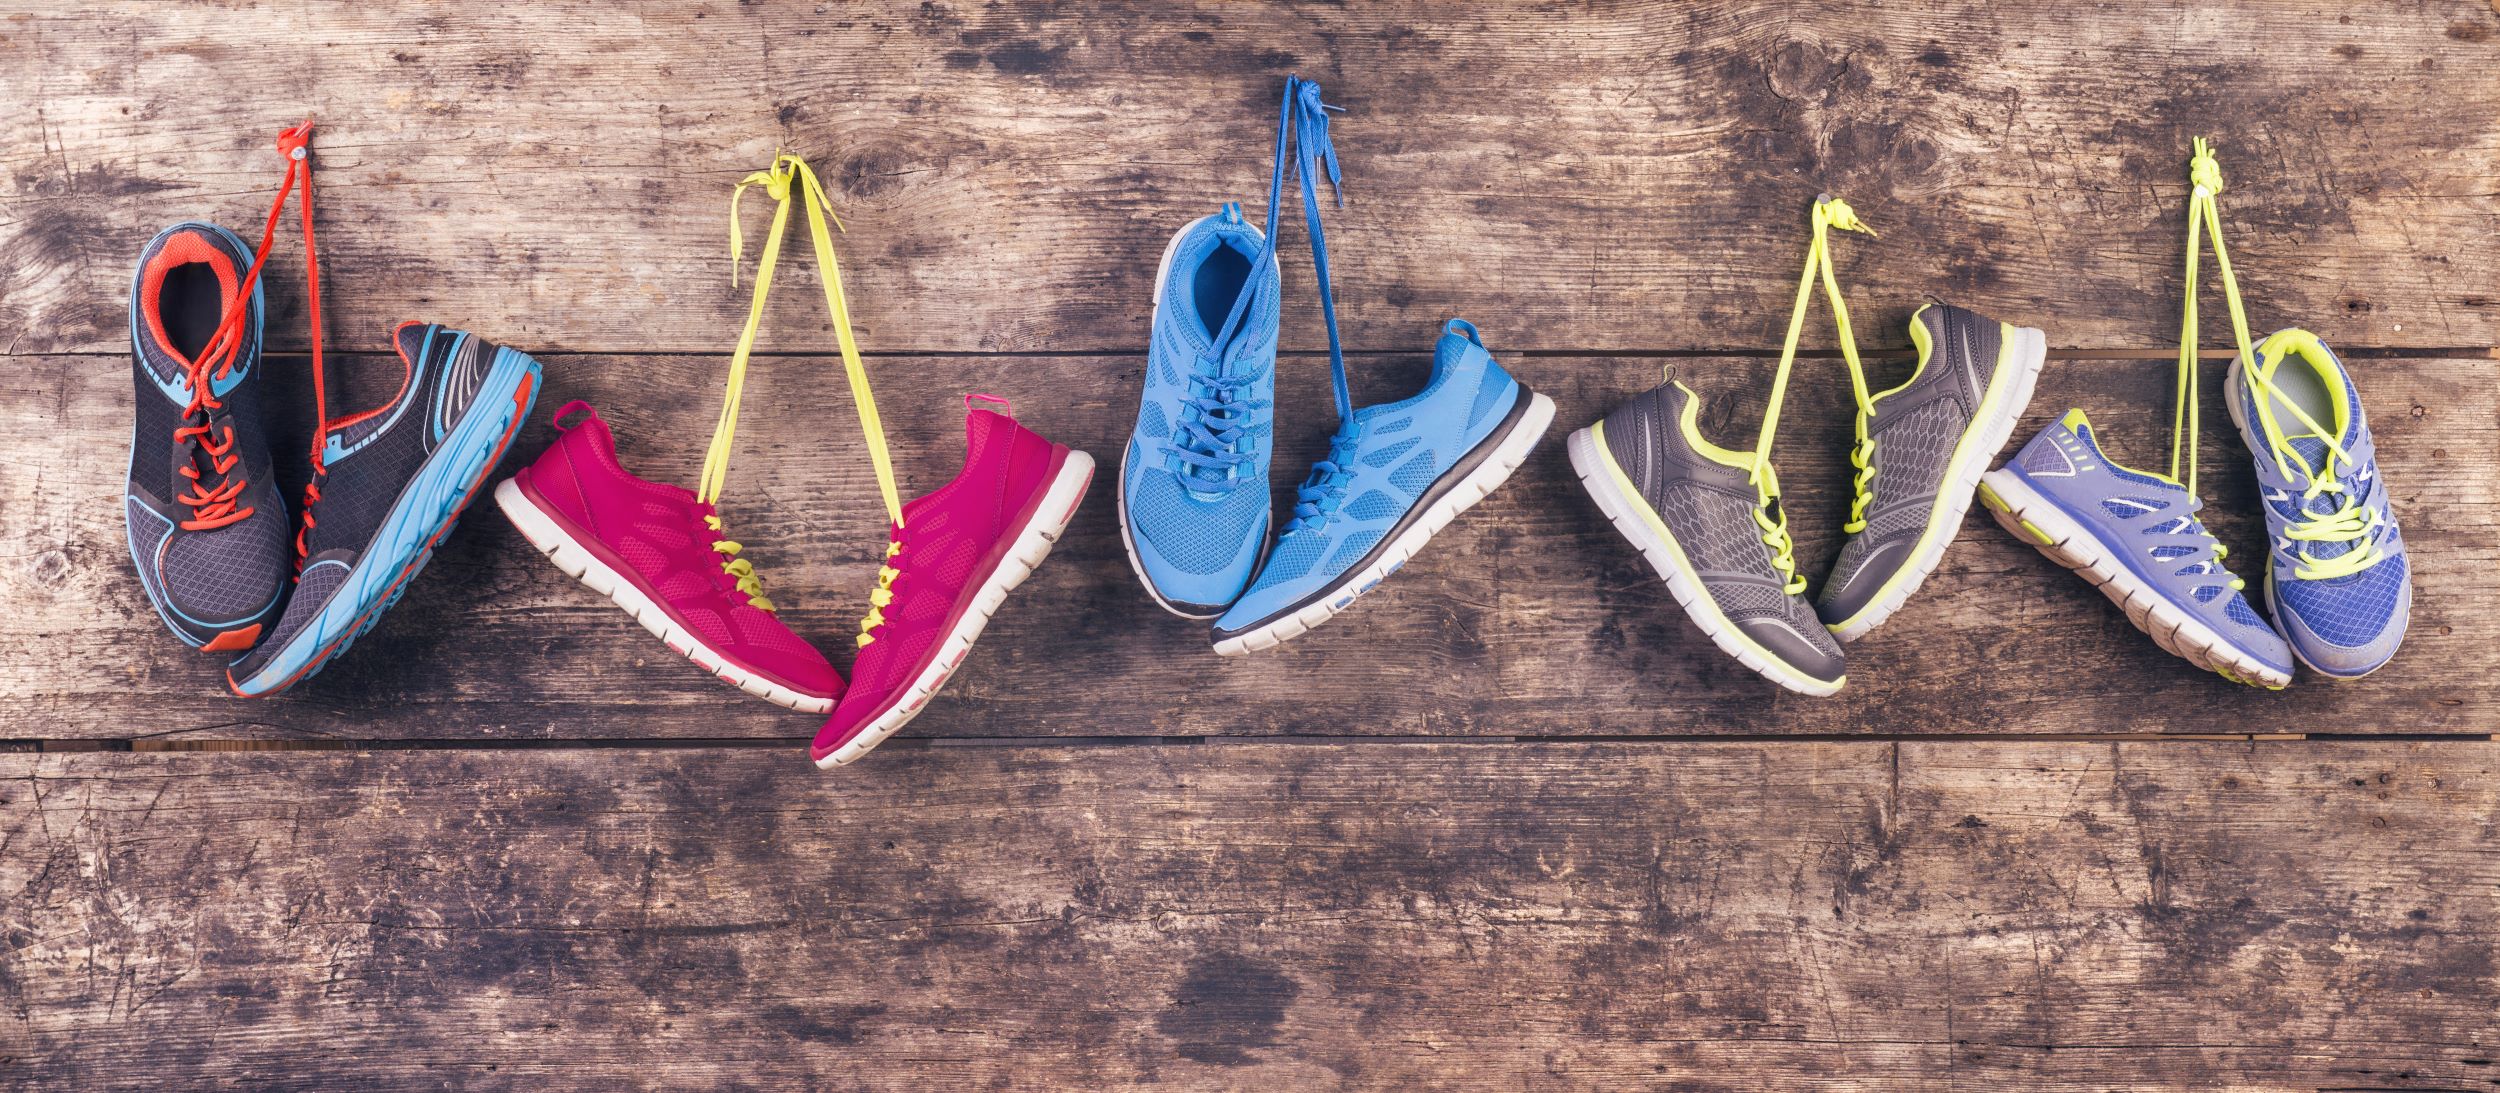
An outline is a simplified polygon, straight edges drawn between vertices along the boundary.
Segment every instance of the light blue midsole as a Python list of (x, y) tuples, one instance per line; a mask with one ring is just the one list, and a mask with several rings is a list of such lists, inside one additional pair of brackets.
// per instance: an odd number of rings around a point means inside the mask
[(499, 347), (497, 359), (470, 406), (488, 410), (469, 414), (427, 461), (400, 495), (387, 519), (345, 579), (323, 605), (318, 616), (287, 643), (259, 672), (235, 685), (245, 693), (257, 693), (295, 677), (334, 643), (351, 634), (403, 578), (412, 579), (430, 542), (486, 475), (481, 462), (496, 455), (519, 417), (527, 416), (536, 399), (535, 385), (528, 399), (517, 403), (513, 395), (525, 377), (537, 377), (541, 370), (537, 361), (516, 350)]

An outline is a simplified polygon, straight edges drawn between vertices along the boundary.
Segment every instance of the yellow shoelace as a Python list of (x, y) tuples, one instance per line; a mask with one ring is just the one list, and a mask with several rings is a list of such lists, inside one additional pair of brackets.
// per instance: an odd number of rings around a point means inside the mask
[[(1786, 581), (1786, 592), (1801, 593), (1808, 582), (1795, 571), (1794, 548), (1779, 501), (1780, 492), (1770, 459), (1777, 423), (1815, 285), (1819, 278), (1833, 313), (1841, 347), (1862, 412), (1859, 419), (1860, 449), (1872, 450), (1864, 439), (1865, 415), (1871, 408), (1847, 310), (1830, 256), (1829, 231), (1834, 228), (1876, 236), (1844, 201), (1821, 194), (1812, 210), (1812, 240), (1796, 294), (1772, 389), (1755, 449), (1750, 477), (1758, 492), (1754, 518), (1763, 533), (1762, 541), (1774, 551), (1773, 562)], [(1852, 458), (1861, 469), (1861, 491), (1870, 474), (1862, 454)], [(1862, 510), (1862, 505), (1853, 505), (1853, 522)]]
[(2199, 333), (2198, 286), (2201, 237), (2210, 232), (2213, 252), (2224, 287), (2225, 298), (2244, 369), (2256, 363), (2246, 317), (2222, 235), (2216, 196), (2223, 190), (2223, 178), (2206, 138), (2195, 138), (2190, 170), (2191, 189), (2185, 264), (2185, 295), (2181, 341), (2174, 394), (2174, 426), (2170, 476), (2194, 495), (2197, 490), (2196, 438), (2199, 430), (2198, 337)]
[[(769, 167), (745, 177), (733, 190), (730, 227), (733, 286), (743, 257), (743, 234), (738, 204), (749, 186), (763, 186), (776, 205), (755, 276), (749, 315), (733, 354), (724, 400), (696, 493), (699, 502), (715, 506), (724, 487), (740, 409), (744, 378), (766, 305), (794, 197), (804, 205), (827, 302), (850, 387), (886, 508), (896, 529), (901, 526), (901, 506), (885, 437), (850, 321), (831, 233), (841, 222), (832, 216), (830, 203), (817, 177), (799, 155), (779, 154)], [(775, 610), (750, 562), (738, 556), (742, 545), (722, 537), (711, 545), (728, 559), (722, 567), (754, 606), (767, 611)], [(713, 531), (723, 530), (718, 515), (705, 517)], [(881, 585), (891, 581), (881, 569)]]
[[(2341, 420), (2334, 429), (2320, 423), (2291, 399), (2276, 395), (2273, 373), (2295, 355), (2323, 373), (2331, 359), (2321, 340), (2307, 330), (2289, 329), (2272, 334), (2258, 349), (2255, 365), (2243, 369), (2271, 455), (2286, 479), (2295, 477), (2295, 467), (2310, 479), (2298, 502), (2303, 518), (2285, 529), (2285, 538), (2307, 542), (2361, 542), (2343, 553), (2321, 558), (2304, 551), (2295, 552), (2294, 577), (2305, 580), (2331, 579), (2359, 573), (2387, 558), (2378, 540), (2367, 536), (2381, 521), (2378, 513), (2361, 504), (2338, 475), (2338, 466), (2350, 471), (2359, 463), (2340, 443)], [(2322, 467), (2309, 468), (2274, 415), (2278, 406), (2288, 412), (2327, 448)], [(2311, 513), (2310, 502), (2325, 492), (2339, 495), (2338, 508), (2325, 514)]]

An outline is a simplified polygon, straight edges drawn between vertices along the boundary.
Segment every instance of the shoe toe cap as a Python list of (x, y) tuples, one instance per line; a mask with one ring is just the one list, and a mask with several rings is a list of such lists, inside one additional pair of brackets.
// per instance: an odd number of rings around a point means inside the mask
[(1139, 570), (1159, 598), (1181, 609), (1202, 606), (1212, 615), (1237, 599), (1254, 574), (1267, 533), (1267, 492), (1263, 482), (1246, 482), (1220, 495), (1204, 495), (1182, 489), (1170, 474), (1147, 471), (1129, 485), (1122, 514), (1128, 544)]
[[(2409, 584), (2402, 589), (2393, 608), (2370, 613), (2377, 616), (2375, 631), (2345, 619), (2331, 627), (2313, 627), (2304, 611), (2278, 609), (2277, 616), (2291, 651), (2296, 651), (2301, 660), (2324, 675), (2348, 678), (2366, 675), (2387, 663), (2395, 655), (2408, 629), (2411, 592)], [(2331, 637), (2319, 630), (2332, 629)]]
[(1810, 617), (1804, 622), (1776, 617), (1746, 619), (1737, 623), (1738, 629), (1756, 644), (1799, 672), (1819, 682), (1830, 683), (1840, 681), (1846, 674), (1845, 658), (1825, 629)]

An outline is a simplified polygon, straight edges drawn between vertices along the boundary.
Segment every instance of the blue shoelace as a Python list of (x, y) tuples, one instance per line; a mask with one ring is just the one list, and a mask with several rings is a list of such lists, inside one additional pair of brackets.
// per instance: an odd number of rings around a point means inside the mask
[(1328, 132), (1327, 111), (1342, 109), (1323, 104), (1318, 84), (1289, 75), (1274, 143), (1271, 186), (1267, 206), (1265, 244), (1217, 335), (1193, 364), (1191, 383), (1195, 394), (1183, 405), (1191, 412), (1164, 450), (1179, 462), (1192, 490), (1226, 493), (1243, 481), (1232, 469), (1253, 459), (1251, 453), (1234, 450), (1239, 440), (1258, 423), (1258, 407), (1241, 399), (1249, 379), (1226, 374), (1224, 360), (1241, 330), (1260, 281), (1276, 259), (1278, 219), (1289, 147), (1293, 153), (1323, 304), (1340, 422), (1350, 421), (1352, 408), (1333, 302), (1315, 175), (1323, 164), (1333, 192), (1342, 207), (1341, 172)]

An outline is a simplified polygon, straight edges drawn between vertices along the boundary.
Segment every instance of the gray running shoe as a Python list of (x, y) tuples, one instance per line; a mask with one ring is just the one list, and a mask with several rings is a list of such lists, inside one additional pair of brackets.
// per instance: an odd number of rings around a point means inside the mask
[(1866, 634), (1897, 611), (1935, 568), (1954, 539), (1981, 475), (2008, 441), (2030, 400), (2046, 353), (2043, 331), (2004, 324), (1964, 309), (1938, 303), (1923, 306), (1910, 318), (1909, 333), (1918, 351), (1919, 365), (1908, 382), (1865, 400), (1857, 416), (1857, 444), (1850, 459), (1857, 470), (1847, 540), (1821, 592), (1816, 611), (1844, 643)]
[(1817, 696), (1835, 693), (1846, 683), (1842, 652), (1803, 595), (1770, 466), (1757, 467), (1755, 454), (1724, 449), (1701, 437), (1696, 424), (1700, 397), (1676, 382), (1637, 396), (1597, 423), (1570, 436), (1568, 454), (1582, 483), (1619, 532), (1639, 548), (1695, 623), (1722, 649), (1748, 667), (1794, 691)]

